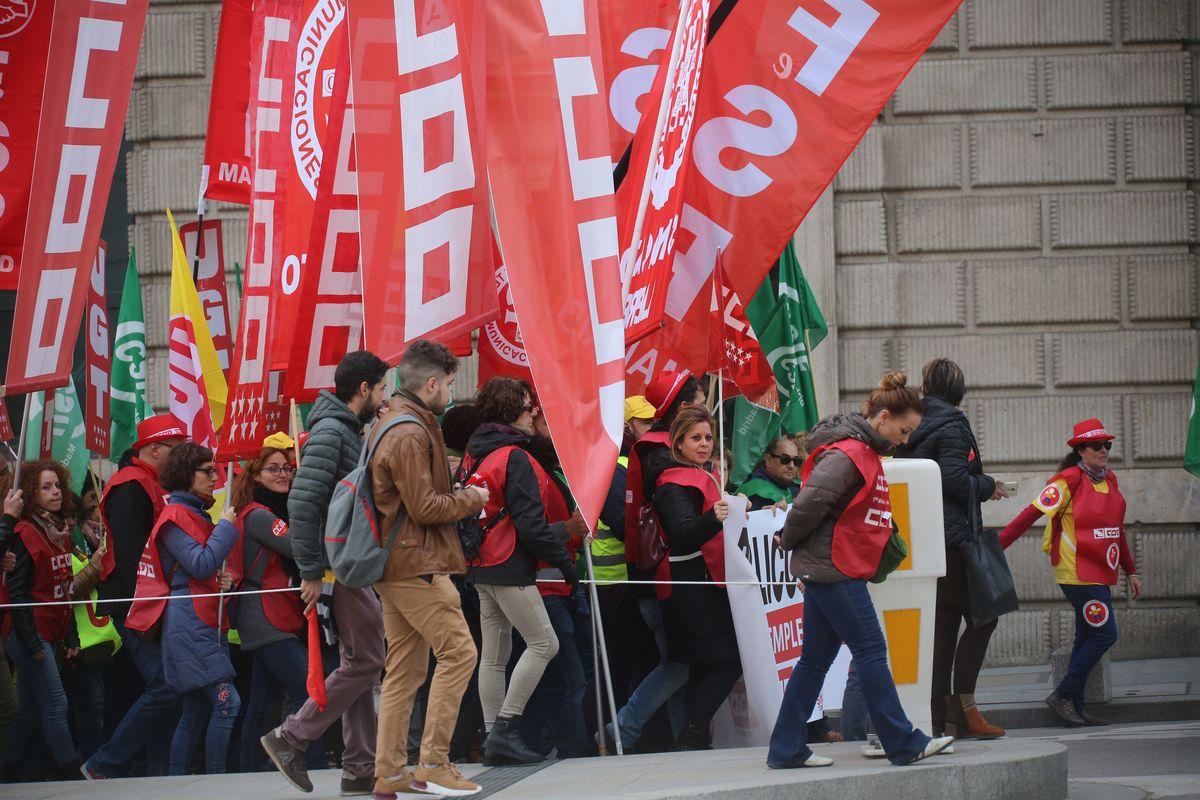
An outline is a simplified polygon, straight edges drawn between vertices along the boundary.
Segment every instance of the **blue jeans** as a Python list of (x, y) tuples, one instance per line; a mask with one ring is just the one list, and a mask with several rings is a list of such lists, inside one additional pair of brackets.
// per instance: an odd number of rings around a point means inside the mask
[(770, 743), (768, 765), (779, 768), (797, 767), (803, 764), (812, 753), (806, 742), (806, 724), (821, 690), (827, 672), (844, 640), (849, 648), (871, 719), (890, 761), (898, 765), (908, 763), (926, 747), (931, 738), (914, 728), (902, 709), (888, 665), (886, 643), (864, 580), (848, 580), (829, 584), (808, 583), (804, 590), (804, 638), (802, 654), (788, 682)]
[(147, 774), (152, 776), (165, 775), (167, 763), (156, 743), (170, 736), (163, 736), (164, 726), (170, 723), (180, 704), (180, 694), (167, 684), (164, 677), (160, 645), (144, 641), (133, 632), (126, 629), (121, 621), (115, 622), (122, 639), (123, 646), (143, 676), (145, 690), (126, 714), (110, 738), (87, 762), (88, 769), (109, 778), (126, 776), (135, 760), (148, 748)]
[(686, 686), (688, 679), (688, 669), (686, 665), (668, 661), (666, 657), (667, 649), (666, 633), (659, 601), (654, 598), (639, 598), (639, 609), (657, 644), (662, 660), (638, 685), (626, 704), (617, 714), (622, 744), (632, 745), (638, 740), (650, 718), (666, 703), (673, 733), (677, 738), (682, 731), (684, 722), (684, 694), (681, 690)]
[(8, 763), (20, 765), (26, 762), (38, 726), (58, 768), (70, 765), (77, 757), (67, 719), (68, 704), (52, 646), (42, 640), (41, 645), (44, 655), (41, 661), (36, 661), (14, 632), (7, 637), (6, 648), (17, 668), (17, 688), (20, 705), (20, 716), (8, 729), (7, 756)]
[(183, 711), (171, 745), (169, 775), (186, 775), (203, 733), (205, 752), (206, 774), (221, 774), (225, 772), (230, 738), (240, 709), (240, 698), (232, 681), (222, 681), (188, 692), (183, 697)]
[(532, 749), (545, 753), (557, 746), (560, 757), (579, 757), (587, 755), (593, 749), (585, 729), (583, 702), (587, 686), (585, 673), (576, 641), (576, 632), (573, 611), (574, 600), (570, 597), (542, 596), (549, 620), (560, 644), (558, 652), (547, 666), (526, 708), (522, 726), (526, 741)]
[(69, 697), (70, 714), (74, 738), (78, 745), (80, 758), (85, 761), (95, 753), (103, 742), (105, 691), (104, 664), (86, 666), (68, 663), (62, 673), (62, 678)]
[(1103, 656), (1117, 641), (1118, 635), (1111, 599), (1111, 587), (1096, 585), (1070, 585), (1060, 584), (1060, 589), (1074, 608), (1075, 630), (1075, 641), (1066, 674), (1056, 689), (1058, 696), (1072, 700), (1077, 710), (1083, 710), (1086, 681), (1091, 671), (1100, 661)]
[[(277, 725), (278, 721), (262, 723), (272, 683), (281, 687), (285, 694), (282, 716), (287, 717), (299, 710), (307, 698), (307, 653), (305, 645), (293, 637), (262, 646), (252, 651), (253, 662), (250, 697), (242, 724), (239, 761), (242, 771), (255, 771), (264, 758), (260, 743), (261, 736)], [(306, 754), (306, 764), (309, 769), (328, 769), (328, 761), (323, 739), (319, 738), (309, 744)]]

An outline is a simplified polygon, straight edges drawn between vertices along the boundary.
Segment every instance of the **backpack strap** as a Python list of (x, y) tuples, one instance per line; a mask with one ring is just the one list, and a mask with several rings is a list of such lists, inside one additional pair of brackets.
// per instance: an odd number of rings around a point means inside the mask
[[(391, 429), (401, 424), (408, 423), (416, 424), (429, 435), (425, 426), (419, 418), (411, 414), (402, 414), (385, 421), (377, 434), (373, 432), (360, 458), (360, 466), (366, 467), (366, 477), (370, 481), (369, 467), (370, 461), (379, 443)], [(387, 537), (384, 548), (387, 552), (391, 550), (399, 530), (408, 515), (402, 502), (398, 509), (396, 522)], [(432, 457), (432, 437), (430, 437), (429, 449)]]

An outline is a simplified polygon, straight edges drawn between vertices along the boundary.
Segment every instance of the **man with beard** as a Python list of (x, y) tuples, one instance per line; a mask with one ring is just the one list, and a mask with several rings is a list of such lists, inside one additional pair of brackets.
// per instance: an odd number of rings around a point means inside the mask
[[(459, 593), (448, 576), (464, 574), (466, 566), (455, 523), (480, 513), (489, 497), (488, 489), (473, 485), (456, 491), (452, 488), (443, 437), (437, 420), (449, 402), (459, 362), (444, 345), (418, 339), (408, 346), (398, 366), (400, 388), (389, 404), (390, 410), (372, 432), (369, 445), (372, 491), (382, 535), (395, 537), (382, 580), (374, 586), (382, 602), (387, 644), (387, 671), (381, 692), (375, 797), (414, 792), (461, 797), (479, 792), (481, 787), (464, 778), (450, 761), (449, 749), (462, 697), (476, 665), (476, 649), (461, 609)], [(407, 763), (407, 743), (414, 698), (425, 681), (431, 649), (436, 663), (427, 701), (419, 763), (411, 771)]]
[[(304, 792), (313, 790), (304, 762), (304, 750), (340, 717), (345, 745), (341, 789), (342, 795), (369, 795), (374, 781), (376, 725), (374, 689), (384, 664), (385, 648), (380, 602), (371, 588), (358, 589), (336, 584), (332, 596), (332, 609), (340, 641), (340, 666), (326, 680), (327, 705), (321, 711), (311, 699), (261, 740), (266, 753), (288, 781)], [(363, 424), (373, 419), (385, 396), (387, 364), (369, 351), (347, 353), (334, 372), (335, 393), (322, 389), (308, 417), (310, 434), (304, 446), (288, 502), (293, 553), (301, 581), (301, 600), (311, 609), (320, 597), (327, 564), (323, 545), (326, 514), (335, 485), (357, 466), (363, 444)]]

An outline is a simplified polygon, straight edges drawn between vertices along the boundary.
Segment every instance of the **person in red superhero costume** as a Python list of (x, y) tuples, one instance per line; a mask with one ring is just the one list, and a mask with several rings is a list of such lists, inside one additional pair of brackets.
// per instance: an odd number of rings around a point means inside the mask
[(1088, 674), (1118, 639), (1110, 587), (1118, 582), (1118, 569), (1127, 574), (1133, 599), (1139, 598), (1144, 590), (1124, 528), (1126, 503), (1118, 487), (1117, 478), (1107, 465), (1114, 438), (1095, 417), (1076, 424), (1068, 445), (1071, 449), (1056, 473), (1037, 496), (1001, 533), (1001, 546), (1008, 548), (1043, 514), (1049, 518), (1042, 540), (1043, 551), (1049, 554), (1056, 581), (1075, 612), (1075, 639), (1067, 673), (1045, 702), (1067, 726), (1102, 725), (1107, 723), (1084, 708), (1084, 692)]
[[(78, 652), (79, 642), (70, 605), (42, 605), (11, 609), (12, 629), (6, 640), (6, 650), (17, 668), (20, 715), (9, 729), (6, 759), (10, 767), (20, 769), (29, 762), (37, 727), (60, 773), (58, 779), (77, 775), (78, 759), (68, 720), (68, 701), (60, 671), (61, 662), (71, 660)], [(64, 501), (71, 477), (64, 466), (56, 461), (46, 459), (23, 463), (20, 474), (20, 491), (27, 500), (10, 542), (17, 563), (6, 579), (11, 602), (47, 604), (71, 600), (73, 582), (70, 531), (64, 517)]]
[[(712, 749), (711, 720), (743, 673), (728, 595), (720, 586), (725, 576), (723, 525), (730, 508), (711, 465), (715, 426), (708, 410), (700, 404), (680, 409), (670, 429), (669, 445), (673, 463), (657, 477), (653, 503), (668, 550), (654, 577), (669, 584), (657, 587), (665, 624), (668, 660), (688, 666), (688, 680), (685, 693), (685, 726), (677, 742), (681, 750)], [(691, 585), (710, 581), (715, 586)]]
[(833, 760), (813, 754), (806, 742), (806, 726), (830, 666), (843, 641), (848, 645), (867, 709), (888, 759), (897, 767), (911, 764), (946, 750), (954, 741), (948, 736), (932, 738), (912, 725), (900, 704), (887, 659), (887, 645), (865, 582), (875, 574), (893, 529), (889, 490), (880, 457), (906, 442), (922, 419), (922, 404), (903, 373), (888, 372), (868, 398), (862, 414), (836, 414), (819, 422), (806, 437), (811, 452), (802, 470), (803, 486), (793, 502), (779, 540), (784, 551), (791, 551), (790, 571), (804, 583), (803, 653), (788, 682), (772, 736), (767, 761), (770, 768), (829, 766)]

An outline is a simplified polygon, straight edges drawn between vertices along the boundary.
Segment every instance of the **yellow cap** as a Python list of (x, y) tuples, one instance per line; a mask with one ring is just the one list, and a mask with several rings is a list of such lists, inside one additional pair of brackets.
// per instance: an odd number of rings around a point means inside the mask
[(295, 445), (294, 440), (284, 432), (277, 432), (263, 439), (263, 447), (275, 448), (285, 450), (292, 449)]
[(624, 418), (626, 423), (633, 418), (650, 420), (654, 418), (656, 410), (642, 395), (637, 395), (626, 398), (625, 403)]

